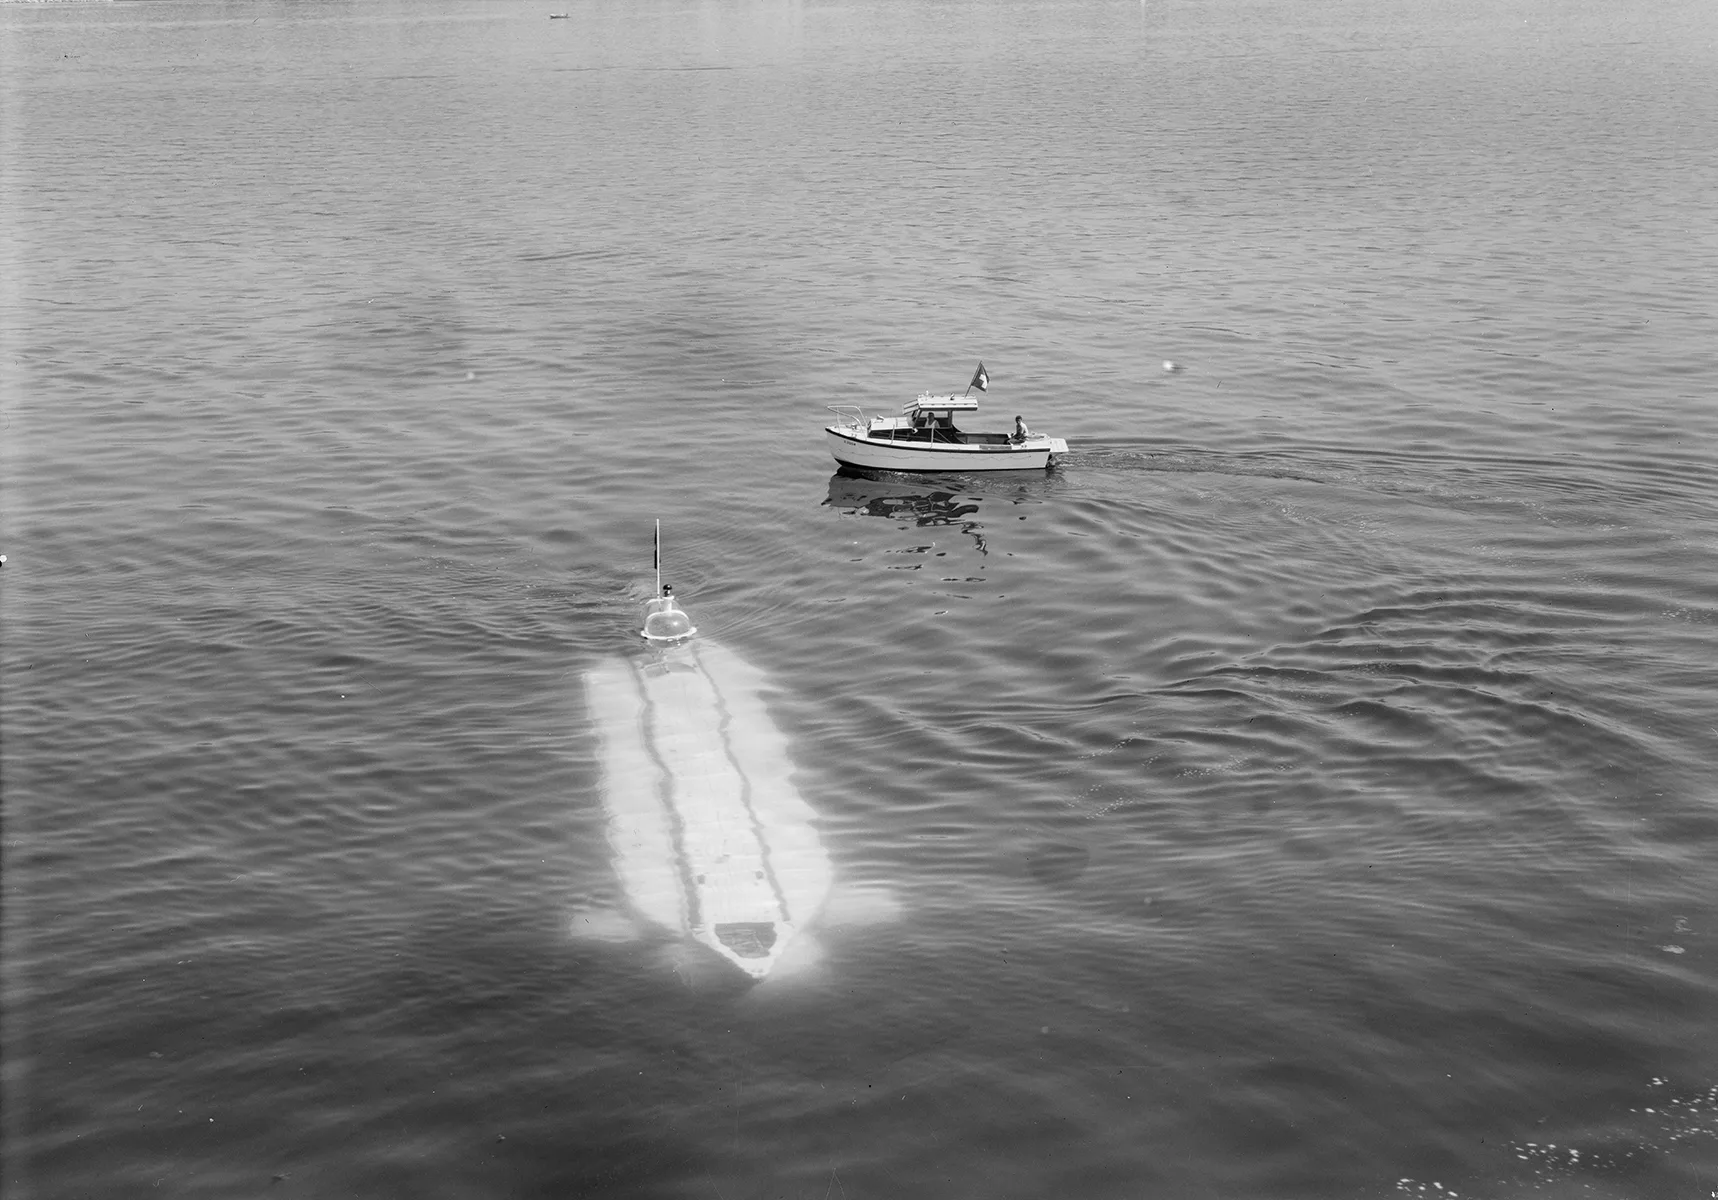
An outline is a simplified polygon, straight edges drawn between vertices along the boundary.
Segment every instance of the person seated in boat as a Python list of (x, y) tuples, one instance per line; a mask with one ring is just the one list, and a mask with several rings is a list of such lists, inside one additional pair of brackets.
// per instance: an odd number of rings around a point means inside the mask
[(1033, 436), (1024, 421), (1022, 416), (1017, 415), (1015, 419), (1015, 430), (1010, 440), (1016, 443), (1022, 442)]
[(662, 586), (662, 597), (647, 601), (646, 609), (647, 615), (651, 613), (678, 611), (671, 584)]

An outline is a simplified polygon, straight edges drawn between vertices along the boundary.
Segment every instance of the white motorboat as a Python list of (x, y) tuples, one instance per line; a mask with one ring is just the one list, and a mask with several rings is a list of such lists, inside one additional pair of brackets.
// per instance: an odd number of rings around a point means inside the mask
[(1044, 470), (1069, 449), (1065, 440), (1029, 431), (1017, 420), (1016, 433), (967, 431), (954, 424), (956, 414), (976, 414), (979, 405), (976, 396), (923, 394), (903, 407), (899, 415), (868, 415), (858, 405), (828, 405), (839, 420), (825, 429), (831, 455), (844, 467), (919, 472), (1021, 470)]

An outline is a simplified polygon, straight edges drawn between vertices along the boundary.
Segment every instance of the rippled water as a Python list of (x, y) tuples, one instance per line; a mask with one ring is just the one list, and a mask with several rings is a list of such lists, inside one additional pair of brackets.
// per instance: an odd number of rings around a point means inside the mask
[[(1718, 1193), (1718, 757), (1715, 353), (1718, 342), (1718, 20), (1706, 4), (1214, 3), (566, 3), (366, 3), (216, 4), (1, 5), (6, 939), (7, 1195), (1074, 1197), (1705, 1196)], [(634, 642), (657, 516), (672, 578), (703, 631), (758, 666), (839, 876), (896, 898), (896, 920), (833, 925), (814, 973), (758, 987), (665, 942), (575, 942), (569, 914), (618, 903), (581, 675)], [(818, 433), (826, 402), (892, 406), (922, 389), (959, 387), (982, 357), (997, 428), (1018, 412), (1073, 447), (1046, 476), (838, 477)]]

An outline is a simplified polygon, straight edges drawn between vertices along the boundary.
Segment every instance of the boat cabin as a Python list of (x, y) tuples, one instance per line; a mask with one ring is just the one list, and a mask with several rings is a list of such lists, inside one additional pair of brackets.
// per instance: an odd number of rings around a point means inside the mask
[(955, 416), (975, 414), (979, 407), (978, 398), (954, 395), (933, 395), (926, 392), (904, 406), (899, 417), (876, 417), (870, 422), (867, 434), (869, 438), (889, 441), (945, 443), (963, 445), (976, 445), (994, 442), (1001, 444), (1009, 441), (1006, 434), (968, 432), (956, 427)]
[(923, 416), (950, 419), (955, 412), (976, 413), (980, 404), (976, 397), (957, 396), (951, 395), (939, 396), (923, 393), (913, 401), (903, 406), (902, 412)]

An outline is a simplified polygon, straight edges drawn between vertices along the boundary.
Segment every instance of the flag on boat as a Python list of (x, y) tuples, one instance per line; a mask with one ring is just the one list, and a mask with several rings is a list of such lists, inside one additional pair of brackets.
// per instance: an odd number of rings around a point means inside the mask
[(969, 389), (976, 388), (981, 391), (987, 391), (988, 377), (987, 373), (981, 361), (973, 378), (969, 385)]

